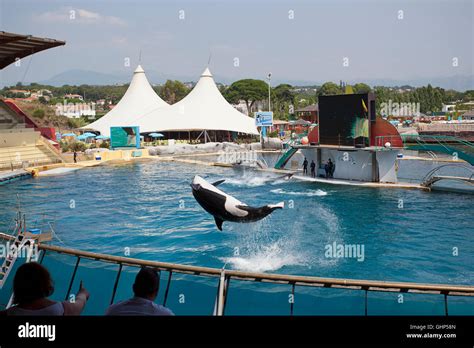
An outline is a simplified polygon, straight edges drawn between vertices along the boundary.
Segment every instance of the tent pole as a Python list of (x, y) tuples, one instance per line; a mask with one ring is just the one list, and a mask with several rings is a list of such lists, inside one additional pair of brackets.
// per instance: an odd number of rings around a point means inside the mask
[(205, 131), (202, 131), (198, 136), (196, 139), (196, 141), (198, 141), (203, 133)]

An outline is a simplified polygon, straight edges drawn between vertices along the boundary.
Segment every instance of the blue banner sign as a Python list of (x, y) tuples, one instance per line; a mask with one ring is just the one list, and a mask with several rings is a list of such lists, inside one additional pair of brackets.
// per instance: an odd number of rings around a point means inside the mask
[(260, 112), (255, 112), (255, 118), (256, 126), (273, 126), (273, 112), (264, 111), (266, 112), (258, 111)]

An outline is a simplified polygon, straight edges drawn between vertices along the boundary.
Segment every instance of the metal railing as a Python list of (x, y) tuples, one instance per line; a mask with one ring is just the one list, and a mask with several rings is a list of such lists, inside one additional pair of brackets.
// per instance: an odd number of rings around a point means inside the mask
[(40, 144), (46, 147), (49, 152), (50, 152), (52, 156), (56, 156), (55, 157), (59, 163), (61, 162), (66, 163), (67, 161), (67, 159), (62, 154), (60, 149), (57, 149), (53, 146), (51, 144), (47, 139), (42, 136), (40, 136), (39, 139)]
[[(295, 286), (301, 286), (338, 289), (357, 290), (365, 292), (365, 315), (368, 315), (368, 292), (384, 292), (444, 295), (445, 315), (448, 315), (448, 296), (474, 296), (474, 286), (418, 283), (351, 279), (331, 278), (264, 273), (248, 272), (187, 265), (153, 261), (110, 255), (43, 244), (39, 244), (38, 248), (42, 253), (39, 262), (43, 262), (46, 253), (58, 253), (76, 257), (76, 263), (68, 287), (66, 299), (69, 295), (81, 260), (86, 259), (119, 265), (111, 295), (110, 303), (113, 303), (123, 267), (124, 266), (141, 267), (145, 266), (168, 272), (168, 276), (163, 303), (166, 304), (173, 275), (177, 273), (184, 274), (189, 274), (202, 277), (211, 277), (218, 278), (217, 292), (214, 311), (214, 315), (224, 315), (231, 280), (249, 281), (262, 283), (285, 284), (289, 285), (294, 296)], [(0, 239), (9, 240), (15, 239), (11, 235), (0, 233)], [(290, 305), (290, 316), (294, 310), (294, 300)]]
[[(427, 187), (431, 187), (435, 183), (441, 180), (454, 180), (466, 182), (472, 184), (474, 183), (474, 167), (458, 163), (450, 163), (443, 165), (439, 166), (431, 170), (423, 177), (421, 181), (421, 185)], [(442, 169), (447, 168), (454, 168), (460, 168), (465, 170), (469, 176), (464, 177), (448, 175), (441, 175), (437, 173)]]

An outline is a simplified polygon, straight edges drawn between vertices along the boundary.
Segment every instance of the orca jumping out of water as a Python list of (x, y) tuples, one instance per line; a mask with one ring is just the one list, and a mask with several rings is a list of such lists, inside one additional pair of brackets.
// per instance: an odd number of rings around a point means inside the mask
[(282, 209), (284, 206), (284, 202), (272, 205), (267, 205), (260, 207), (251, 207), (218, 189), (217, 186), (226, 180), (221, 180), (211, 184), (196, 174), (191, 185), (193, 195), (197, 202), (210, 214), (214, 216), (217, 228), (222, 232), (222, 225), (224, 221), (229, 221), (242, 223), (258, 221), (271, 213), (276, 209)]

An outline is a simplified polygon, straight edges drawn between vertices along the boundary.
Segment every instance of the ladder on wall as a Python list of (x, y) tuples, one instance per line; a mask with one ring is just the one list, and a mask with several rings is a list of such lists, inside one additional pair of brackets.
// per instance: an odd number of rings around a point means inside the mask
[(26, 227), (25, 216), (19, 212), (16, 220), (15, 232), (16, 236), (14, 240), (8, 243), (5, 249), (6, 255), (4, 255), (4, 259), (2, 264), (0, 268), (0, 289), (2, 289), (7, 280), (9, 275), (11, 271), (14, 267), (15, 263), (19, 256), (26, 255), (26, 262), (30, 261), (34, 251), (35, 241), (34, 239), (31, 239), (26, 236)]
[(27, 260), (30, 260), (32, 255), (35, 241), (31, 239), (27, 239), (23, 233), (19, 233), (16, 237), (11, 246), (8, 248), (7, 253), (0, 269), (0, 290), (6, 282), (10, 273), (13, 268), (18, 257), (22, 252), (22, 250), (26, 250)]

